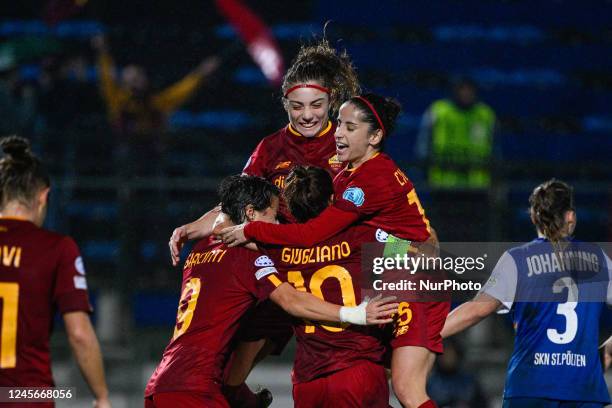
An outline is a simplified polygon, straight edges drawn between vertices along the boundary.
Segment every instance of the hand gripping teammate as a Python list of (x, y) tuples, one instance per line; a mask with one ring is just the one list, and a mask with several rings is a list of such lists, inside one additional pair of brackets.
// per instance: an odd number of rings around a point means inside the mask
[[(95, 397), (94, 408), (109, 408), (110, 404), (100, 348), (89, 317), (92, 310), (88, 297), (84, 265), (77, 246), (72, 238), (54, 233), (41, 228), (45, 220), (50, 186), (49, 176), (40, 160), (32, 154), (27, 139), (11, 136), (0, 139), (4, 156), (0, 161), (0, 247), (3, 251), (0, 267), (0, 309), (1, 313), (0, 348), (0, 387), (53, 387), (49, 346), (50, 334), (56, 310), (62, 315), (71, 349), (83, 376)], [(54, 403), (3, 403), (2, 407), (54, 407)]]
[[(378, 324), (393, 321), (389, 316), (398, 307), (397, 303), (388, 303), (390, 299), (379, 299), (353, 306), (342, 306), (326, 302), (308, 293), (298, 291), (291, 284), (285, 283), (269, 257), (242, 247), (230, 248), (223, 244), (213, 243), (209, 240), (202, 240), (195, 245), (184, 265), (181, 295), (174, 334), (145, 390), (145, 408), (167, 408), (179, 406), (183, 408), (198, 407), (230, 407), (222, 392), (224, 366), (230, 354), (230, 342), (249, 310), (258, 301), (268, 297), (292, 315), (318, 321), (358, 324)], [(248, 176), (231, 176), (221, 184), (220, 191), (222, 209), (234, 223), (253, 221), (275, 222), (279, 205), (278, 188), (260, 177)]]
[(595, 245), (580, 242), (571, 238), (576, 225), (576, 217), (572, 188), (565, 183), (553, 179), (536, 187), (529, 198), (531, 220), (535, 226), (538, 237), (529, 243), (505, 252), (497, 263), (488, 282), (474, 300), (464, 303), (449, 314), (442, 332), (443, 337), (451, 336), (475, 324), (496, 311), (511, 312), (516, 334), (513, 353), (510, 359), (504, 393), (503, 408), (601, 408), (611, 402), (603, 376), (598, 351), (599, 319), (605, 302), (612, 305), (612, 288), (609, 284), (612, 263), (606, 254)]
[[(349, 164), (334, 179), (334, 203), (314, 219), (302, 224), (273, 225), (262, 223), (254, 223), (227, 228), (221, 232), (222, 239), (231, 246), (243, 244), (249, 240), (272, 244), (310, 247), (355, 224), (364, 224), (380, 228), (399, 239), (422, 242), (435, 240), (412, 183), (387, 154), (382, 153), (384, 143), (393, 130), (401, 107), (394, 100), (373, 94), (353, 97), (343, 104), (339, 110), (338, 125), (335, 136), (338, 159)], [(393, 348), (392, 363), (392, 382), (395, 393), (403, 405), (411, 408), (436, 407), (426, 394), (426, 378), (433, 365), (436, 353), (442, 353), (442, 342), (439, 334), (449, 309), (449, 302), (413, 302), (401, 311), (391, 344)]]

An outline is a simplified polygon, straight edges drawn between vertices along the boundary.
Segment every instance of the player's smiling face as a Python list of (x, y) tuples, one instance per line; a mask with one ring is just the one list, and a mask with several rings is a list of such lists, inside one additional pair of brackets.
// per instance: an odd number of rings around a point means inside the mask
[[(306, 137), (313, 137), (318, 135), (327, 126), (329, 118), (328, 114), (329, 108), (329, 95), (323, 91), (313, 88), (297, 88), (286, 96), (284, 104), (292, 127), (302, 135)], [(305, 83), (321, 86), (322, 85), (314, 81), (310, 81)]]
[(340, 107), (335, 136), (338, 159), (343, 162), (348, 162), (352, 168), (358, 167), (373, 156), (377, 152), (382, 136), (380, 131), (372, 132), (370, 124), (362, 120), (362, 113), (356, 106), (349, 102), (346, 102)]

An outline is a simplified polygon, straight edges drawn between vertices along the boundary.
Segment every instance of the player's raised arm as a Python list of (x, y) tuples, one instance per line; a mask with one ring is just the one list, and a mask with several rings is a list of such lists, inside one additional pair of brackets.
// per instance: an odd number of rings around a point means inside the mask
[(181, 226), (174, 229), (169, 241), (169, 246), (170, 254), (173, 266), (176, 266), (180, 260), (180, 252), (183, 246), (187, 241), (205, 238), (211, 235), (215, 227), (222, 227), (227, 224), (227, 217), (222, 213), (220, 204), (195, 221)]
[(359, 218), (357, 214), (339, 209), (333, 206), (329, 206), (318, 216), (304, 223), (296, 224), (273, 224), (256, 222), (224, 228), (220, 233), (221, 240), (231, 247), (241, 245), (252, 239), (271, 244), (296, 246), (301, 247), (310, 247), (327, 239), (351, 225)]
[(383, 298), (379, 296), (369, 301), (363, 301), (360, 305), (351, 307), (338, 305), (324, 301), (309, 293), (297, 291), (291, 284), (285, 282), (280, 284), (270, 295), (270, 299), (276, 303), (288, 313), (296, 317), (312, 320), (333, 322), (348, 323), (360, 325), (370, 325), (391, 323), (393, 314), (398, 309), (398, 303), (394, 302), (396, 297), (387, 297)]

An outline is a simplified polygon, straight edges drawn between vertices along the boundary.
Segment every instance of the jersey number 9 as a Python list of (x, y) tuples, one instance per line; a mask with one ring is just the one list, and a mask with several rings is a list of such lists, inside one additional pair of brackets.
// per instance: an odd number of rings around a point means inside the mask
[(201, 288), (201, 283), (199, 278), (191, 278), (186, 283), (182, 293), (178, 308), (175, 328), (172, 340), (174, 340), (186, 332), (191, 323)]

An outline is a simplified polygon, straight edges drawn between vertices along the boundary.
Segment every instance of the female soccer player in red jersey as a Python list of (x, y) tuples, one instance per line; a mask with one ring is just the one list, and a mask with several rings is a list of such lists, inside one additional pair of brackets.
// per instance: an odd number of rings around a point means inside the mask
[[(389, 389), (384, 366), (386, 348), (379, 328), (373, 328), (350, 325), (338, 325), (294, 319), (293, 326), (297, 345), (292, 373), (294, 408), (332, 407), (337, 408), (389, 408)], [(358, 223), (309, 249), (275, 246), (264, 249), (274, 262), (282, 276), (301, 290), (306, 290), (327, 301), (347, 305), (358, 304), (363, 297), (361, 285), (369, 277), (362, 268), (362, 248), (365, 243), (375, 242), (382, 229)], [(284, 195), (287, 205), (293, 216), (301, 223), (315, 217), (331, 204), (333, 193), (333, 182), (328, 173), (320, 168), (309, 166), (296, 166), (288, 176)]]
[[(358, 77), (346, 52), (339, 53), (331, 47), (325, 39), (315, 45), (303, 46), (284, 77), (282, 88), (284, 109), (288, 112), (289, 124), (261, 141), (250, 157), (242, 173), (263, 177), (273, 183), (282, 190), (286, 176), (295, 165), (313, 165), (327, 169), (333, 177), (342, 169), (342, 163), (336, 158), (336, 147), (334, 138), (335, 124), (329, 118), (335, 116), (341, 103), (359, 92)], [(175, 229), (169, 242), (173, 265), (178, 265), (180, 250), (184, 242), (205, 237), (211, 234), (214, 222), (221, 209), (216, 207), (198, 220)], [(283, 205), (280, 210), (284, 216), (291, 218)]]
[[(88, 298), (84, 266), (76, 243), (69, 237), (60, 235), (41, 228), (45, 219), (50, 185), (49, 176), (39, 159), (32, 155), (27, 139), (12, 136), (0, 139), (0, 145), (5, 155), (0, 161), (0, 246), (3, 250), (3, 261), (0, 266), (0, 387), (53, 387), (49, 349), (50, 329), (53, 324), (56, 309), (62, 314), (69, 342), (78, 365), (96, 400), (94, 406), (98, 408), (110, 408), (100, 348), (88, 315), (91, 310)], [(54, 402), (18, 402), (0, 404), (4, 407), (54, 407)]]
[[(232, 339), (245, 315), (256, 302), (268, 297), (294, 316), (320, 321), (364, 325), (390, 322), (389, 315), (398, 307), (398, 303), (389, 303), (389, 299), (374, 300), (366, 304), (342, 306), (326, 302), (285, 282), (285, 276), (278, 273), (272, 260), (265, 255), (242, 247), (228, 248), (223, 244), (213, 243), (208, 240), (200, 240), (193, 249), (183, 268), (183, 281), (174, 334), (145, 390), (145, 408), (193, 407), (222, 408), (230, 407), (221, 392), (222, 372), (232, 345)], [(223, 209), (234, 223), (257, 220), (275, 223), (279, 200), (279, 190), (269, 182), (259, 177), (251, 176), (231, 176), (223, 181), (219, 190)], [(388, 387), (381, 367), (379, 373), (382, 377), (382, 388)]]
[[(266, 243), (310, 247), (330, 237), (354, 223), (362, 223), (379, 227), (400, 239), (423, 242), (431, 237), (431, 228), (412, 184), (390, 157), (381, 152), (386, 139), (392, 132), (401, 107), (396, 101), (373, 94), (352, 97), (342, 105), (339, 112), (338, 125), (335, 136), (338, 159), (349, 164), (334, 180), (334, 203), (319, 216), (303, 224), (274, 225), (261, 223), (255, 223), (224, 229), (221, 234), (223, 241), (231, 245), (239, 245), (250, 239)], [(434, 362), (435, 354), (442, 352), (441, 330), (449, 310), (448, 302), (414, 302), (409, 305), (410, 313), (405, 309), (394, 332), (395, 338), (390, 342), (394, 349), (392, 361), (393, 386), (396, 394), (404, 406), (412, 408), (434, 407), (425, 390), (427, 376)], [(407, 330), (408, 319), (412, 319)]]

